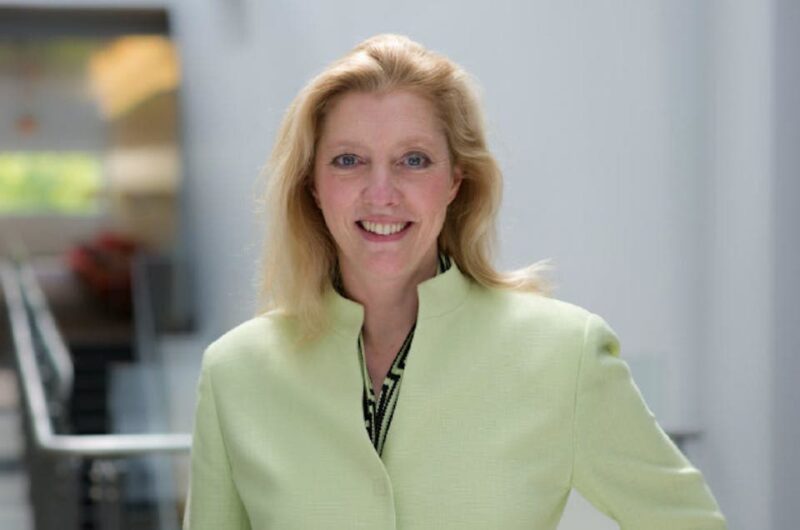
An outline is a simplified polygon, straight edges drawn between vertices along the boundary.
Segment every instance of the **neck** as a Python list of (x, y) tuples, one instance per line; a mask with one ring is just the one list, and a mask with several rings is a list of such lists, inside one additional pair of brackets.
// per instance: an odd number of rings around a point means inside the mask
[[(419, 303), (417, 289), (418, 284), (436, 275), (438, 265), (435, 253), (432, 260), (426, 260), (426, 264), (407, 277), (375, 280), (377, 279), (354, 274), (346, 266), (341, 269), (342, 283), (348, 297), (364, 306), (363, 334), (365, 343), (373, 346), (372, 351), (383, 349), (375, 346), (381, 344), (392, 344), (403, 340), (416, 319)], [(397, 352), (385, 352), (392, 355)]]

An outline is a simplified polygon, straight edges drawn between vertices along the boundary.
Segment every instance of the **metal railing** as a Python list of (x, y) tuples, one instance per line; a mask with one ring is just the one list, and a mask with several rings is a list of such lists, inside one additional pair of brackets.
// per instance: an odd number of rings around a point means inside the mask
[(68, 350), (60, 336), (41, 289), (35, 278), (32, 268), (26, 264), (21, 264), (19, 270), (20, 285), (25, 293), (32, 318), (37, 322), (41, 338), (45, 346), (44, 350), (48, 363), (54, 373), (55, 399), (63, 404), (68, 401), (72, 392), (72, 387), (74, 380), (74, 371), (72, 361)]
[[(35, 284), (29, 271), (14, 270), (19, 267), (3, 261), (0, 265), (0, 275), (7, 302), (12, 336), (26, 411), (31, 421), (36, 449), (43, 452), (87, 457), (134, 456), (150, 453), (187, 453), (191, 446), (191, 434), (135, 434), (71, 435), (53, 433), (51, 417), (35, 352), (31, 331), (32, 327), (25, 305), (26, 299), (23, 289)], [(54, 364), (62, 367), (65, 379), (58, 387), (62, 390), (71, 388), (72, 368), (66, 348), (56, 332), (52, 317), (41, 302), (41, 291), (34, 287), (32, 291), (37, 314), (44, 324), (38, 324), (49, 341), (47, 351), (55, 344)]]
[[(121, 521), (120, 486), (122, 476), (133, 460), (150, 455), (188, 455), (191, 445), (191, 435), (172, 433), (67, 435), (55, 431), (54, 423), (63, 420), (73, 386), (74, 370), (71, 356), (58, 329), (33, 271), (29, 265), (0, 260), (0, 283), (6, 302), (29, 446), (28, 464), (31, 473), (47, 478), (42, 488), (31, 487), (35, 509), (37, 503), (54, 503), (52, 491), (70, 489), (56, 482), (77, 482), (74, 471), (77, 466), (87, 465), (91, 484), (89, 494), (97, 506), (96, 527), (112, 530), (123, 528)], [(79, 500), (72, 492), (69, 501), (62, 501), (58, 510), (45, 510), (57, 513), (38, 526), (46, 528), (70, 528), (65, 512), (77, 513)], [(46, 386), (40, 365), (52, 368)], [(175, 514), (165, 526), (161, 514), (159, 527), (175, 527)]]

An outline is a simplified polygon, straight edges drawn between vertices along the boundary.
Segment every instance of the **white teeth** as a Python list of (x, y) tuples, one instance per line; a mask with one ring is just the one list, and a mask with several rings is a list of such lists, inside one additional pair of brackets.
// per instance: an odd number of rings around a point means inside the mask
[(367, 231), (381, 235), (390, 235), (398, 232), (402, 230), (406, 225), (406, 223), (383, 224), (366, 221), (362, 221), (361, 224)]

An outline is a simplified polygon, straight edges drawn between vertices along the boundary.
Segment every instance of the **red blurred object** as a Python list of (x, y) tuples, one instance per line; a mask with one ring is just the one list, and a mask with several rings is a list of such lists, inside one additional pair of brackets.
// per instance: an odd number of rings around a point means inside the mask
[(38, 131), (39, 125), (37, 118), (32, 113), (24, 113), (17, 118), (15, 124), (15, 128), (18, 133), (22, 135), (30, 135)]
[(140, 246), (136, 241), (126, 236), (112, 233), (102, 233), (89, 243), (82, 243), (68, 252), (67, 258), (70, 269), (78, 276), (87, 288), (110, 312), (127, 316), (131, 315), (132, 288), (131, 275), (132, 261)]

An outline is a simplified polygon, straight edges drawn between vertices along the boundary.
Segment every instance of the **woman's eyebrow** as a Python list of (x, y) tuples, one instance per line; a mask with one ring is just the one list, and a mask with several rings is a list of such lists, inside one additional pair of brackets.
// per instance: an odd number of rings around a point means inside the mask
[(397, 145), (414, 145), (435, 146), (437, 142), (434, 138), (427, 135), (415, 135), (404, 138), (397, 142)]
[(322, 149), (331, 150), (336, 150), (346, 148), (366, 149), (366, 146), (359, 142), (351, 140), (341, 139), (343, 140), (334, 140), (323, 142), (321, 145)]
[[(392, 144), (394, 148), (423, 147), (434, 150), (437, 146), (437, 139), (427, 135), (412, 135), (399, 139)], [(345, 149), (367, 150), (371, 150), (371, 147), (364, 143), (356, 140), (342, 138), (323, 141), (320, 145), (321, 150), (329, 151)]]

